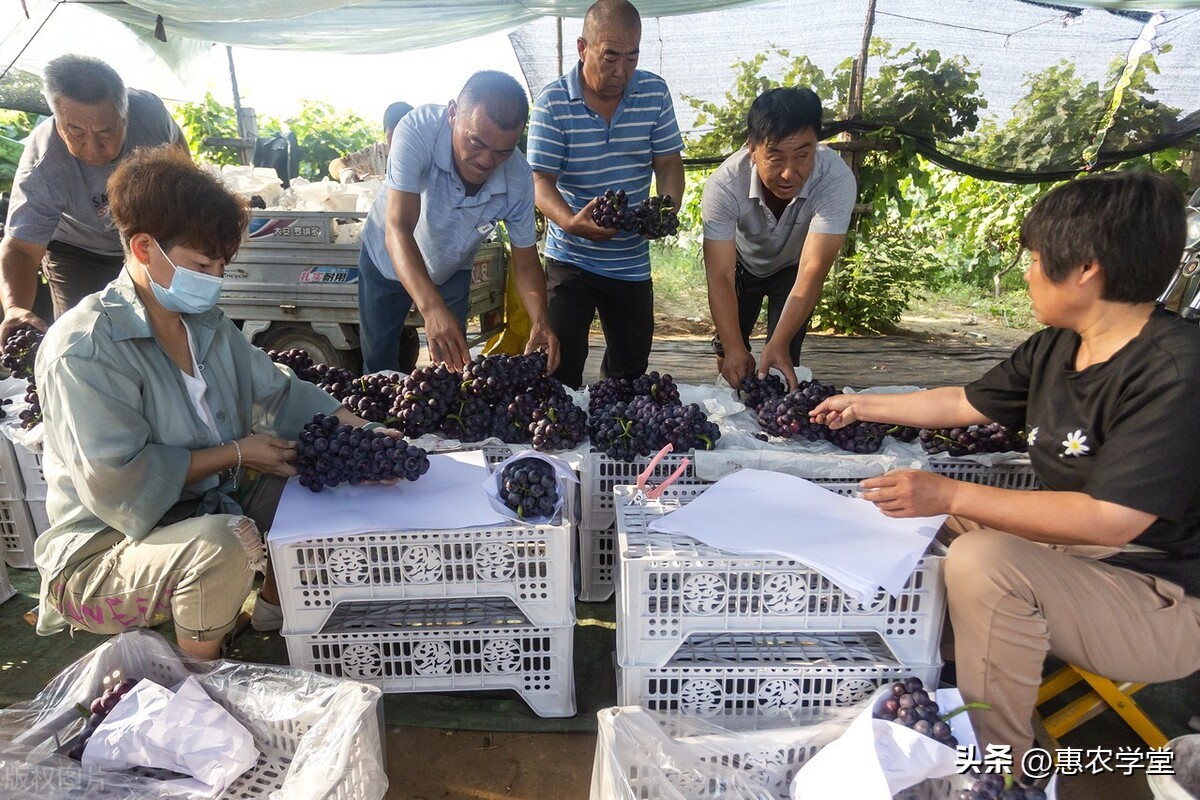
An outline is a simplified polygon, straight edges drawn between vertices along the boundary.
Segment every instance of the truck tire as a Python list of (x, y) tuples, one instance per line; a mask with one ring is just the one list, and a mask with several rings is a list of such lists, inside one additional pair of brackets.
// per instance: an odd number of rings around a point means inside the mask
[(255, 337), (254, 344), (265, 350), (284, 350), (296, 348), (305, 350), (315, 362), (348, 369), (358, 375), (361, 370), (361, 353), (358, 349), (350, 350), (337, 350), (326, 337), (314, 331), (306, 324), (282, 324), (276, 323)]

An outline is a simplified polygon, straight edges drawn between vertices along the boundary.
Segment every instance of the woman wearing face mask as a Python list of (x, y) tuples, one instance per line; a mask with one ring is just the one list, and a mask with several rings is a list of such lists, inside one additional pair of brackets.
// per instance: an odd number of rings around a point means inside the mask
[[(52, 527), (36, 541), (36, 559), (42, 578), (38, 633), (49, 634), (69, 627), (109, 634), (173, 619), (180, 648), (203, 658), (217, 657), (266, 558), (261, 536), (274, 512), (283, 478), (294, 474), (295, 438), (315, 413), (334, 413), (349, 425), (366, 425), (323, 391), (277, 368), (264, 352), (252, 346), (216, 306), (225, 268), (239, 246), (249, 216), (245, 204), (173, 147), (139, 150), (123, 161), (108, 182), (109, 208), (125, 248), (125, 269), (106, 289), (83, 300), (51, 327), (39, 351), (35, 372), (46, 426), (43, 467), (48, 485), (47, 509)], [(269, 575), (253, 612), (256, 629), (280, 627), (275, 586)]]

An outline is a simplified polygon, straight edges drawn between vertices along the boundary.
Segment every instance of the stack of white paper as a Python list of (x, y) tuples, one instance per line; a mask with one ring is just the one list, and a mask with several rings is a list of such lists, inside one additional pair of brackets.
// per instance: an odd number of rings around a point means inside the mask
[(945, 516), (901, 519), (888, 518), (867, 500), (840, 496), (802, 478), (761, 470), (742, 470), (718, 481), (692, 502), (648, 525), (650, 530), (689, 536), (713, 547), (735, 553), (770, 553), (794, 559), (816, 570), (860, 602), (867, 602), (880, 588), (892, 595), (900, 591), (942, 523)]

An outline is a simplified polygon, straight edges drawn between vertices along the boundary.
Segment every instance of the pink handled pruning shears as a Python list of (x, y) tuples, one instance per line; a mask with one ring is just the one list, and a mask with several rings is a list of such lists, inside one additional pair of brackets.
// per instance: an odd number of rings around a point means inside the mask
[(648, 500), (657, 499), (669, 485), (682, 476), (685, 471), (690, 464), (690, 459), (685, 457), (677, 469), (656, 486), (646, 489), (646, 484), (658, 464), (666, 454), (673, 452), (673, 445), (668, 443), (652, 458), (646, 468), (639, 474), (636, 484), (636, 490), (631, 502), (641, 506)]

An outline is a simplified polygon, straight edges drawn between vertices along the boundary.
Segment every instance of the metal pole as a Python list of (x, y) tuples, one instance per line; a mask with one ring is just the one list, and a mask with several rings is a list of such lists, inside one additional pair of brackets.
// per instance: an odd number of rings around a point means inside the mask
[(557, 75), (562, 75), (564, 71), (563, 24), (563, 17), (556, 17), (557, 39)]

